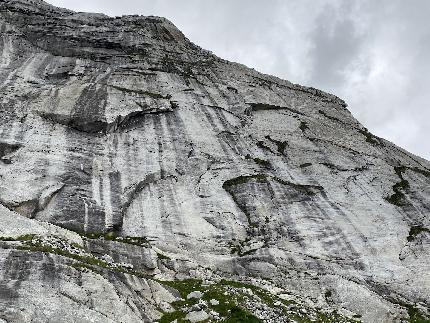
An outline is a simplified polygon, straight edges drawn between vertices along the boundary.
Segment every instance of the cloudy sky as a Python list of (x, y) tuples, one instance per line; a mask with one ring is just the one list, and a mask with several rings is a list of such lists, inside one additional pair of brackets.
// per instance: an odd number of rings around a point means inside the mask
[(52, 4), (78, 11), (102, 12), (112, 16), (127, 14), (155, 15), (167, 17), (194, 42), (223, 58), (245, 64), (262, 72), (274, 75), (298, 83), (319, 88), (334, 94), (346, 100), (353, 115), (373, 132), (420, 156), (430, 160), (430, 1), (425, 0), (275, 0), (77, 0), (47, 0)]

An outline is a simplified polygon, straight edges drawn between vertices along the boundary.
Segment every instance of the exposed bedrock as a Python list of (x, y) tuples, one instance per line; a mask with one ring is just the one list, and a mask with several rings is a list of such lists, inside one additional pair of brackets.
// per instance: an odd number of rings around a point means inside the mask
[[(322, 321), (329, 316), (333, 321), (396, 322), (428, 319), (430, 302), (430, 163), (369, 132), (347, 111), (345, 102), (335, 96), (260, 73), (239, 64), (227, 62), (191, 43), (174, 25), (164, 18), (132, 16), (110, 17), (55, 8), (39, 0), (5, 0), (0, 2), (0, 309), (0, 321), (13, 322), (74, 322), (147, 322), (202, 317), (218, 322), (236, 315), (264, 321)], [(187, 295), (194, 291), (202, 292), (200, 304)]]

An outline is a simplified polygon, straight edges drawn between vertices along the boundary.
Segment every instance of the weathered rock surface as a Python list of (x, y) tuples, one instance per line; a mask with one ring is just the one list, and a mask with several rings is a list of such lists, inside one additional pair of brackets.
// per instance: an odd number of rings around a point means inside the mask
[[(51, 6), (40, 0), (1, 0), (0, 9), (0, 321), (19, 322), (167, 322), (204, 313), (214, 321), (238, 316), (270, 322), (359, 319), (365, 322), (397, 322), (428, 317), (430, 300), (430, 163), (372, 135), (352, 117), (343, 101), (332, 95), (260, 73), (239, 64), (227, 62), (189, 42), (175, 26), (164, 18), (131, 16), (113, 18), (98, 14), (77, 13)], [(185, 299), (193, 291), (203, 292), (203, 299)]]

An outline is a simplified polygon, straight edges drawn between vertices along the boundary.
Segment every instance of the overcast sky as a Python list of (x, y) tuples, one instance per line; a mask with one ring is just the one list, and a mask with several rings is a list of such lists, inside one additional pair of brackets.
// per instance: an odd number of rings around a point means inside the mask
[(415, 154), (430, 160), (430, 0), (424, 0), (239, 0), (47, 0), (50, 4), (78, 11), (102, 12), (111, 16), (127, 14), (158, 15), (168, 18), (193, 42), (225, 59), (242, 63), (259, 71), (305, 85), (316, 87), (337, 95), (345, 100), (354, 116), (374, 133), (391, 141)]

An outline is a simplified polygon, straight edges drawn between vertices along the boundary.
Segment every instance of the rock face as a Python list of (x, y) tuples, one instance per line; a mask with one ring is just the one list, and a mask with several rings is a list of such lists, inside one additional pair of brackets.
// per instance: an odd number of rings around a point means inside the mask
[[(191, 43), (175, 26), (164, 18), (134, 16), (110, 17), (55, 8), (39, 0), (1, 0), (0, 13), (0, 322), (169, 322), (182, 319), (240, 320), (272, 322), (349, 321), (380, 322), (425, 321), (430, 310), (430, 163), (368, 132), (347, 110), (344, 101), (332, 95), (260, 73), (238, 64), (225, 61)], [(202, 298), (186, 298), (191, 292), (199, 292)]]

